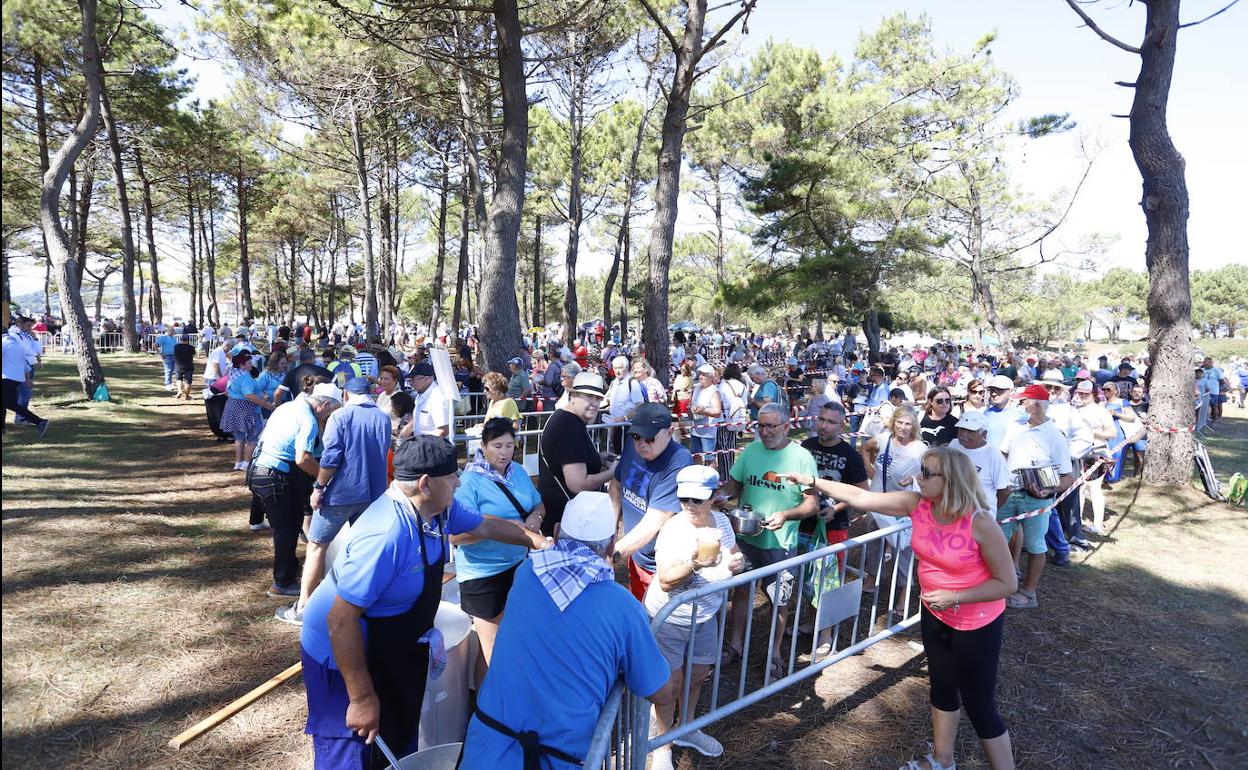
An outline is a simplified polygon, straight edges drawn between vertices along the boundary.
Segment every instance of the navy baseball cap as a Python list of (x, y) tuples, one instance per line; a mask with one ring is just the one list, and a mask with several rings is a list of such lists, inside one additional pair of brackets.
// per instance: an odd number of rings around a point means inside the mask
[(653, 439), (659, 431), (668, 428), (672, 425), (672, 418), (668, 409), (665, 405), (653, 402), (649, 402), (640, 406), (633, 416), (628, 433), (647, 439)]

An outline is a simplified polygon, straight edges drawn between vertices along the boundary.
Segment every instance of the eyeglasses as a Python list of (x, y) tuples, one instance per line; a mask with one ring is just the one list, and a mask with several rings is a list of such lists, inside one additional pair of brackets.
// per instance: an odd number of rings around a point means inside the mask
[(1011, 389), (1005, 388), (988, 387), (988, 392), (994, 394), (999, 394), (1008, 392)]
[(932, 404), (946, 404), (951, 402), (951, 399), (947, 398), (939, 398), (937, 399), (932, 399)]
[(657, 440), (659, 433), (656, 433), (654, 437), (647, 438), (636, 434), (630, 434), (631, 437), (635, 442), (643, 444), (653, 444)]
[(935, 477), (943, 477), (944, 474), (933, 471), (927, 467), (921, 465), (920, 470), (920, 477), (926, 480)]
[(984, 393), (984, 389), (980, 388), (975, 389), (968, 389), (968, 395), (976, 395)]
[(774, 430), (783, 429), (786, 424), (784, 423), (764, 423), (760, 421), (756, 424), (759, 430)]

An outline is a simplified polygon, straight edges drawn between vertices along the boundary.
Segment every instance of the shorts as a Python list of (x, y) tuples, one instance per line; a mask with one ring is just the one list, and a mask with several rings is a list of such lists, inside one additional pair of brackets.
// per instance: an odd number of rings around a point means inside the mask
[(327, 545), (332, 542), (345, 523), (352, 521), (369, 506), (369, 502), (335, 505), (322, 505), (319, 509), (315, 509), (312, 514), (312, 521), (308, 536), (309, 542), (321, 545)]
[[(743, 540), (738, 538), (738, 546), (748, 562), (748, 568), (752, 570), (763, 568), (790, 558), (797, 554), (796, 549), (785, 549), (781, 548), (769, 549), (758, 548)], [(774, 590), (766, 590), (779, 581), (780, 604), (787, 604), (792, 595), (795, 578), (792, 572), (785, 570), (760, 578), (759, 582), (771, 598), (775, 602)]]
[(1048, 549), (1045, 538), (1048, 528), (1048, 516), (1039, 515), (1013, 522), (1002, 522), (1002, 520), (1019, 514), (1038, 510), (1048, 507), (1054, 498), (1036, 498), (1022, 491), (1014, 491), (996, 514), (1007, 542), (1021, 523), (1024, 537), (1023, 550), (1029, 554), (1038, 555), (1046, 554)]
[(673, 672), (684, 667), (690, 634), (694, 632), (692, 662), (695, 665), (711, 665), (719, 659), (718, 629), (717, 616), (698, 624), (695, 633), (691, 627), (670, 622), (663, 622), (655, 633), (655, 637), (663, 656)]
[(182, 382), (191, 383), (193, 380), (193, 370), (185, 369), (177, 369), (175, 372), (175, 379)]
[(502, 614), (519, 565), (518, 563), (499, 573), (485, 577), (461, 581), (459, 585), (460, 591), (460, 607), (468, 616), (485, 620), (491, 620)]
[(631, 556), (628, 560), (629, 584), (629, 592), (639, 601), (644, 602), (645, 595), (649, 586), (653, 579), (654, 573), (649, 571), (637, 564)]

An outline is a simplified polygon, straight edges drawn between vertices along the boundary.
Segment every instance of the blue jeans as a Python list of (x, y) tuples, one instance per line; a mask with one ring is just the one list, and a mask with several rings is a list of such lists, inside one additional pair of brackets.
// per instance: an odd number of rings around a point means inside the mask
[(716, 437), (713, 435), (709, 437), (702, 437), (695, 435), (691, 435), (690, 439), (691, 443), (691, 452), (695, 454), (702, 453), (709, 453), (715, 451), (716, 445)]
[(164, 385), (167, 386), (171, 385), (173, 381), (173, 376), (176, 364), (174, 356), (172, 354), (166, 355), (162, 354), (162, 359), (164, 371)]
[(1045, 544), (1054, 550), (1056, 561), (1060, 562), (1069, 558), (1070, 547), (1063, 530), (1062, 522), (1057, 509), (1049, 512), (1048, 527), (1045, 537)]

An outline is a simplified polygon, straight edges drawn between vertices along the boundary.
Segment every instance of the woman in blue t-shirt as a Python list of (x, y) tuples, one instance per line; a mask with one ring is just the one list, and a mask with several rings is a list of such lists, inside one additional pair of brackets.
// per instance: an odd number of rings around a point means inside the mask
[[(516, 444), (513, 420), (504, 417), (487, 420), (483, 425), (480, 448), (466, 467), (454, 497), (462, 504), (487, 516), (515, 521), (531, 531), (539, 532), (546, 511), (540, 494), (521, 464), (513, 462)], [(483, 658), (478, 661), (478, 682), (484, 674), (492, 655), (494, 642), (516, 571), (528, 554), (525, 547), (488, 540), (465, 534), (451, 537), (451, 542), (459, 547), (455, 559), (456, 577), (460, 585), (461, 608), (474, 619)]]
[(233, 470), (246, 470), (261, 429), (261, 408), (273, 410), (273, 403), (261, 394), (250, 369), (251, 353), (244, 351), (234, 356), (226, 373), (228, 377), (227, 393), (228, 399), (223, 411), (220, 425), (223, 430), (234, 435), (236, 460)]

